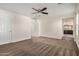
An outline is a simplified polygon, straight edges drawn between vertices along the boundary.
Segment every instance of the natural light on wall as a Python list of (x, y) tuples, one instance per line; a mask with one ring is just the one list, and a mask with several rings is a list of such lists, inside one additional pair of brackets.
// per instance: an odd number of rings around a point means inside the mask
[(76, 16), (76, 35), (77, 37), (79, 33), (77, 32), (79, 32), (78, 29), (78, 21), (79, 13), (77, 13)]

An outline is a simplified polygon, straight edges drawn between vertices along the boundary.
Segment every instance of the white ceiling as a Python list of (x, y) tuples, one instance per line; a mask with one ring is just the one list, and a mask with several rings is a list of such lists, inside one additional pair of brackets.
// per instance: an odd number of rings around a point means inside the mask
[(0, 9), (2, 9), (10, 11), (19, 13), (30, 17), (33, 17), (33, 14), (31, 14), (35, 11), (31, 9), (34, 8), (36, 8), (37, 9), (45, 7), (47, 7), (47, 10), (49, 14), (44, 16), (45, 15), (41, 15), (44, 17), (47, 16), (45, 17), (50, 16), (54, 17), (59, 16), (66, 16), (64, 15), (72, 16), (74, 14), (75, 10), (75, 3), (65, 3), (61, 4), (53, 3), (0, 3)]

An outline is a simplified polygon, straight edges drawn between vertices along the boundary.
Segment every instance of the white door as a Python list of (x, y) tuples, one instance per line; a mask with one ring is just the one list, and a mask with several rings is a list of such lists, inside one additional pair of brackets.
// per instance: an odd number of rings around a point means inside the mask
[[(2, 12), (0, 11), (0, 45), (3, 44), (7, 43), (11, 41), (11, 22), (10, 21), (11, 21), (10, 17), (8, 15), (7, 13), (4, 13), (3, 11)], [(3, 12), (3, 13), (2, 13)]]

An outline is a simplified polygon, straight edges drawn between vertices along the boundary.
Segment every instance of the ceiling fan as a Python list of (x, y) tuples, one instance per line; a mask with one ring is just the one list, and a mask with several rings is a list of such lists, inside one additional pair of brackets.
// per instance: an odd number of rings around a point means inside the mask
[(33, 14), (40, 13), (48, 15), (48, 14), (49, 13), (44, 11), (48, 8), (45, 7), (41, 9), (39, 9), (31, 8), (37, 12), (31, 13)]

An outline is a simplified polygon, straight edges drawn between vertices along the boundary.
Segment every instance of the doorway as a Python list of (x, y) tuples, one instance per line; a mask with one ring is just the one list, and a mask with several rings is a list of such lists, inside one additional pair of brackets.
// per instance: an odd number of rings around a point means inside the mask
[(71, 18), (64, 18), (63, 21), (63, 35), (75, 36), (74, 35), (74, 17), (69, 17)]

